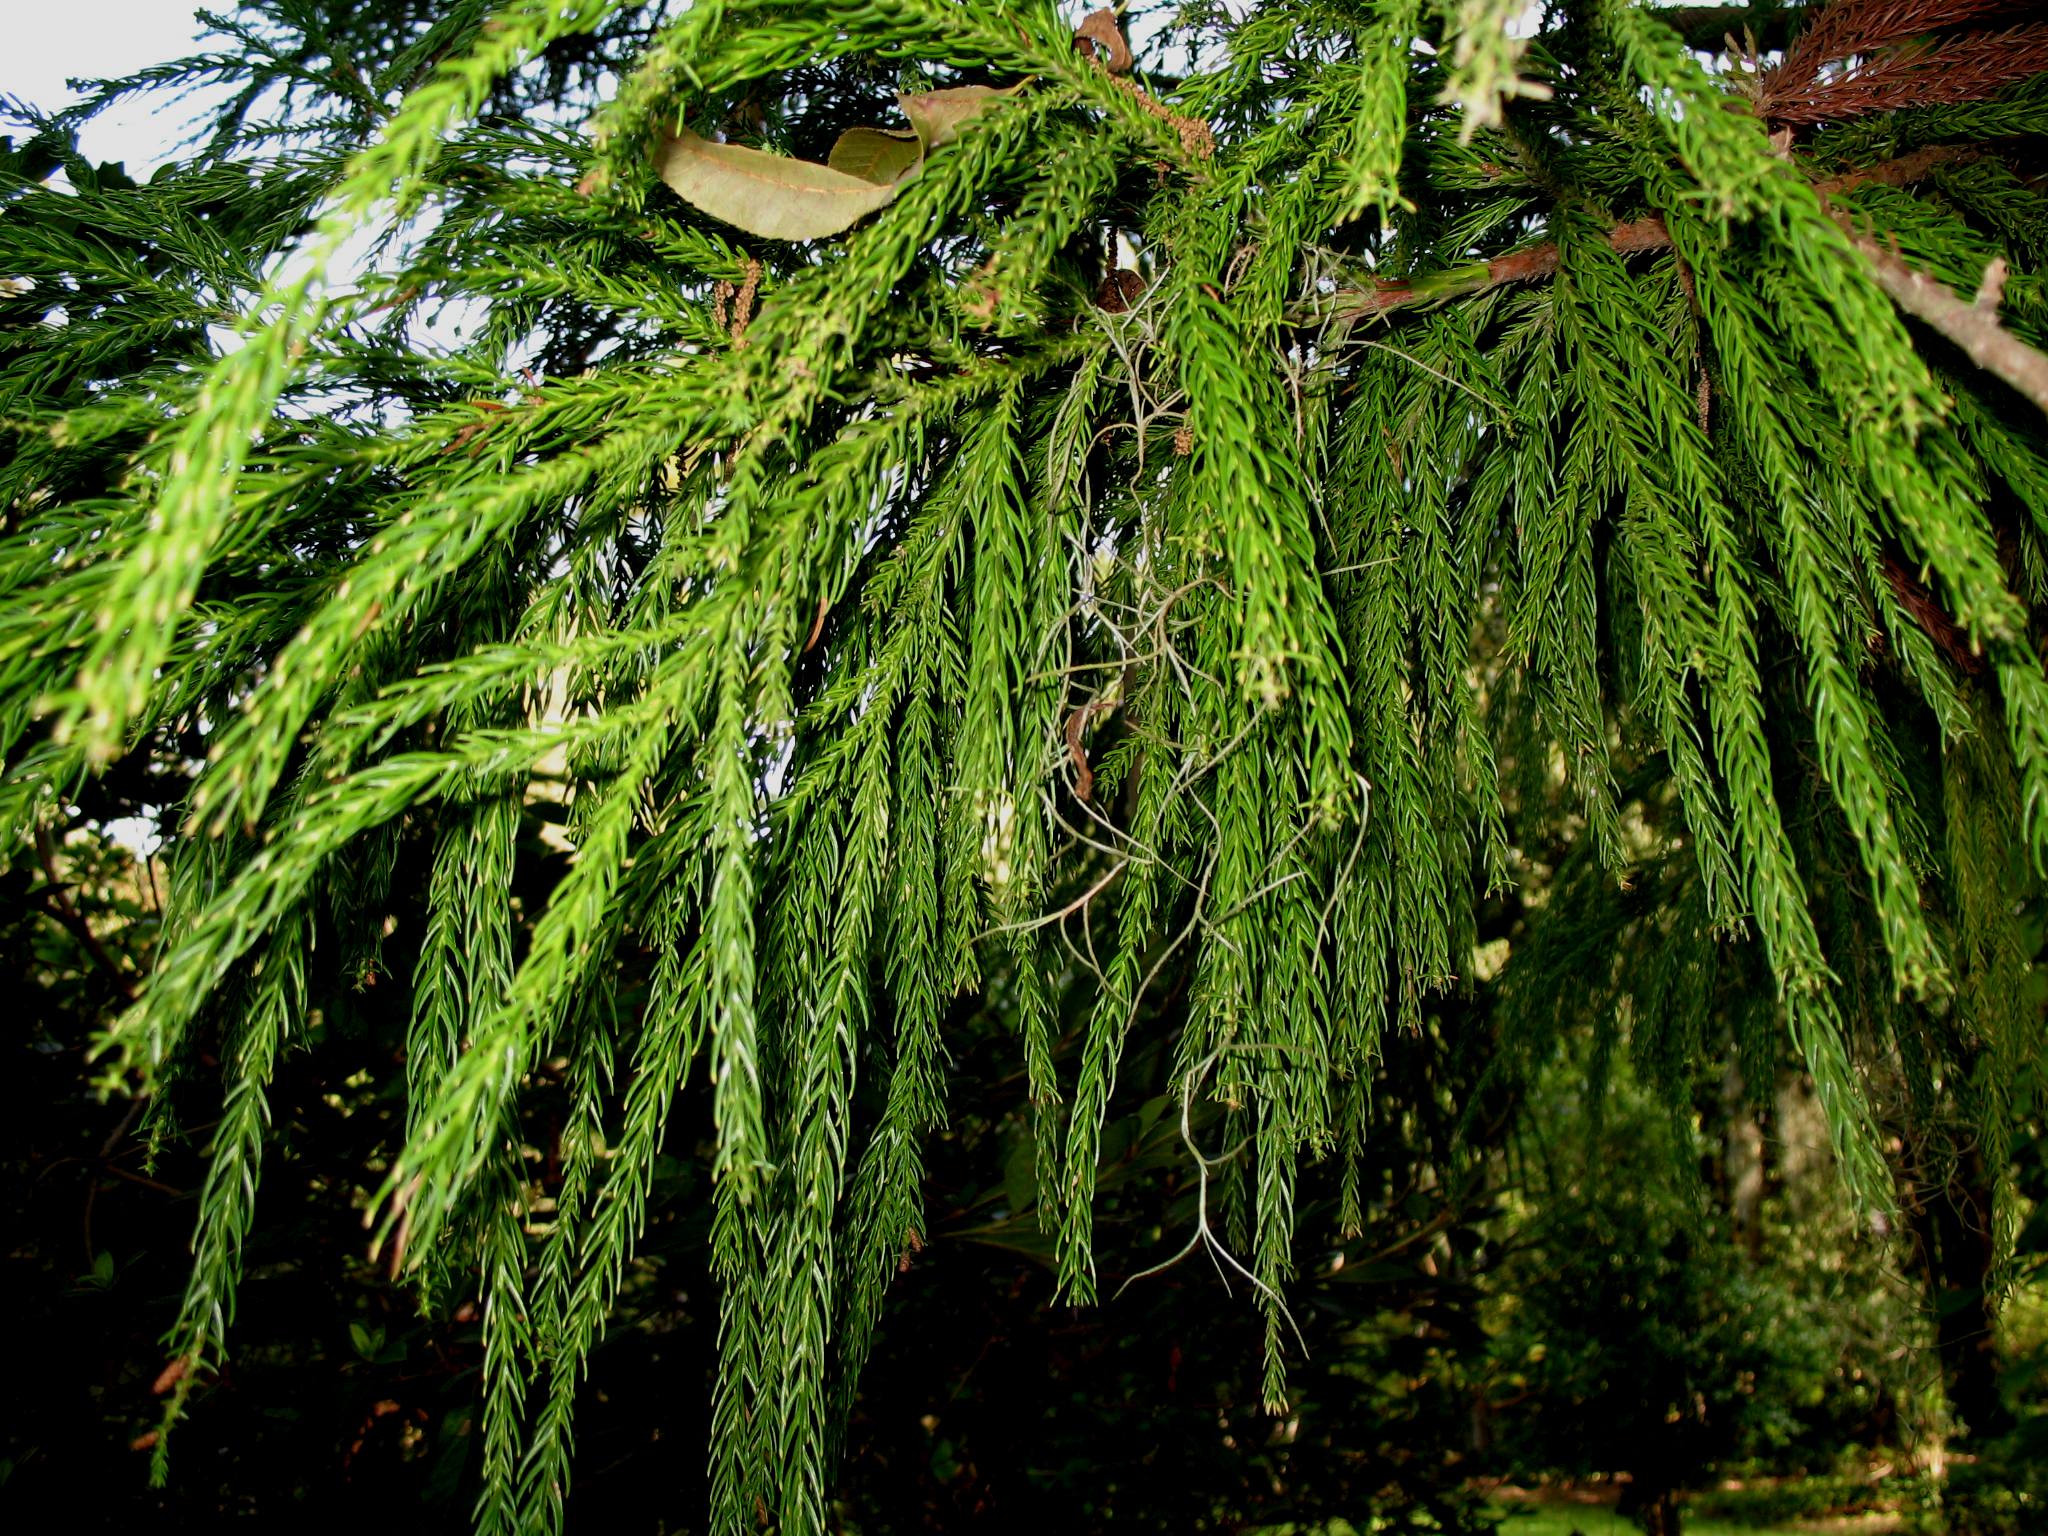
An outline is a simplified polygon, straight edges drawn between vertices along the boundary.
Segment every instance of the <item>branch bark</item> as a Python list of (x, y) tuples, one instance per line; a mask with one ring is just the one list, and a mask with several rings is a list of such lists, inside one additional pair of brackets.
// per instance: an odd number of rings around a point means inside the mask
[[(1899, 307), (1951, 340), (1982, 369), (1995, 375), (2048, 413), (2048, 356), (2006, 330), (1998, 318), (1998, 294), (2004, 275), (2003, 259), (1995, 261), (1975, 302), (1959, 298), (1940, 280), (1918, 271), (1879, 244), (1849, 229), (1851, 242), (1867, 261), (1875, 281)], [(1343, 326), (1405, 308), (1434, 304), (1509, 283), (1539, 280), (1557, 272), (1560, 248), (1552, 241), (1494, 258), (1411, 279), (1381, 281), (1362, 289), (1338, 293), (1319, 313)], [(1965, 163), (1982, 153), (1968, 146), (1937, 145), (1813, 184), (1823, 199), (1865, 185), (1905, 186), (1941, 165)], [(1606, 236), (1611, 248), (1624, 255), (1667, 249), (1672, 241), (1664, 221), (1654, 216), (1617, 225)]]
[[(1368, 288), (1337, 294), (1328, 313), (1344, 322), (1380, 315), (1397, 309), (1435, 303), (1509, 283), (1536, 280), (1555, 274), (1560, 252), (1553, 241), (1487, 260), (1415, 278), (1380, 281)], [(1617, 226), (1607, 234), (1610, 247), (1626, 255), (1668, 248), (1672, 241), (1662, 220), (1653, 216)]]
[(68, 888), (61, 879), (56, 864), (54, 845), (47, 828), (38, 826), (35, 833), (36, 851), (48, 888), (44, 896), (44, 910), (74, 937), (97, 967), (107, 976), (124, 1002), (133, 1002), (135, 994), (131, 980), (71, 901)]
[(1977, 301), (1962, 299), (1938, 279), (1917, 271), (1873, 240), (1852, 233), (1851, 241), (1866, 259), (1879, 286), (1904, 310), (1952, 341), (1982, 369), (2001, 379), (2048, 414), (2048, 356), (2005, 329), (1997, 316), (1997, 289), (2002, 286), (2003, 258), (1995, 258), (1986, 275), (1985, 291)]

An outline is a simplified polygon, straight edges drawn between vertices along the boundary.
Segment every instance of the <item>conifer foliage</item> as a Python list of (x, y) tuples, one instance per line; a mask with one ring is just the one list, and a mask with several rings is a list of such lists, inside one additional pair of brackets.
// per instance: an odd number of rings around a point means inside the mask
[[(1709, 947), (1752, 953), (1825, 1104), (1843, 1174), (1872, 1206), (1889, 1188), (1863, 1084), (1867, 1053), (1900, 1054), (1843, 991), (1823, 909), (1853, 906), (1892, 995), (1956, 1021), (1998, 1069), (2041, 1044), (2013, 998), (2014, 904), (2048, 847), (2048, 698), (2036, 636), (2048, 589), (2048, 27), (2000, 0), (1848, 0), (1791, 14), (1791, 47), (1759, 51), (1786, 14), (1570, 0), (1264, 0), (1089, 15), (1040, 0), (260, 2), (222, 20), (217, 49), (117, 89), (225, 81), (236, 94), (192, 152), (143, 185), (77, 158), (66, 119), (31, 122), (0, 186), (0, 821), (22, 859), (94, 776), (154, 764), (176, 790), (171, 927), (156, 971), (104, 1043), (107, 1079), (171, 1114), (172, 1086), (217, 1074), (224, 1099), (165, 1386), (173, 1419), (223, 1356), (269, 1132), (266, 1085), (318, 1020), (308, 956), (334, 947), (372, 979), (390, 936), (411, 1001), (406, 1130), (372, 1217), (377, 1248), (436, 1307), (482, 1299), (482, 1532), (556, 1530), (569, 1492), (578, 1381), (634, 1251), (681, 1085), (714, 1083), (712, 1273), (722, 1301), (711, 1529), (825, 1530), (835, 1437), (899, 1259), (922, 1240), (921, 1149), (947, 1114), (949, 1000), (977, 988), (1005, 997), (1065, 1295), (1097, 1296), (1090, 1213), (1102, 1128), (1133, 1031), (1172, 1029), (1193, 1167), (1244, 1192), (1248, 1221), (1191, 1234), (1268, 1315), (1267, 1397), (1285, 1403), (1296, 1170), (1355, 1148), (1377, 1043), (1470, 972), (1474, 898), (1524, 878), (1517, 825), (1562, 816), (1611, 887), (1681, 851), (1695, 895), (1668, 921)], [(522, 1109), (543, 1074), (571, 1103), (550, 1207), (531, 1180)], [(510, 899), (543, 800), (574, 853), (539, 910)], [(1817, 870), (1791, 805), (1840, 821), (1850, 872)], [(390, 888), (403, 840), (432, 843), (429, 889)]]

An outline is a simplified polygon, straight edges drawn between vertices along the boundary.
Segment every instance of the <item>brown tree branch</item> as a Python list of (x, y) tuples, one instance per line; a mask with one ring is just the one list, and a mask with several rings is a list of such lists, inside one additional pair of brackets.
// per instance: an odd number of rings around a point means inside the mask
[(1983, 676), (1989, 669), (1988, 659), (1973, 646), (1970, 636), (1944, 610), (1932, 591), (1915, 578), (1897, 558), (1888, 554), (1882, 559), (1885, 575), (1900, 604), (1959, 672), (1972, 677)]
[[(1337, 294), (1326, 313), (1343, 322), (1376, 316), (1397, 309), (1435, 303), (1509, 283), (1537, 280), (1555, 274), (1560, 259), (1556, 242), (1547, 242), (1494, 258), (1415, 278), (1378, 281), (1370, 287)], [(1617, 226), (1608, 232), (1608, 244), (1619, 253), (1630, 254), (1668, 248), (1672, 242), (1662, 219), (1653, 216)]]
[(2003, 258), (1996, 258), (1987, 272), (1981, 300), (1963, 300), (1938, 279), (1917, 271), (1872, 239), (1851, 232), (1851, 241), (1866, 259), (1879, 286), (1904, 310), (1953, 342), (1981, 368), (2001, 379), (2048, 414), (2048, 356), (2006, 330), (1998, 319), (1997, 295), (2003, 279)]
[[(2048, 414), (2048, 356), (2005, 329), (1998, 318), (1998, 300), (2004, 277), (2004, 260), (1994, 260), (1976, 300), (1963, 300), (1937, 279), (1916, 270), (1879, 244), (1849, 228), (1850, 241), (1868, 262), (1874, 279), (1900, 308), (1945, 336), (1981, 368), (2005, 382)], [(1319, 317), (1342, 326), (1407, 308), (1442, 302), (1510, 283), (1538, 280), (1556, 273), (1560, 249), (1553, 241), (1415, 279), (1379, 281), (1366, 288), (1341, 292), (1317, 310)], [(1929, 146), (1911, 154), (1815, 183), (1815, 190), (1823, 197), (1871, 184), (1903, 186), (1941, 165), (1974, 159), (1980, 151), (1964, 146)], [(1669, 248), (1671, 237), (1661, 218), (1651, 217), (1617, 225), (1606, 235), (1610, 248), (1623, 255)]]
[(1835, 195), (1866, 185), (1881, 185), (1898, 189), (1919, 180), (1941, 164), (1967, 164), (1981, 158), (1983, 151), (1973, 145), (1928, 145), (1892, 160), (1881, 162), (1814, 183), (1815, 191), (1824, 197)]
[(100, 970), (108, 976), (124, 1002), (132, 1002), (135, 996), (132, 982), (70, 899), (68, 888), (60, 877), (56, 864), (54, 843), (46, 827), (38, 826), (35, 833), (35, 847), (47, 884), (43, 909), (73, 936)]

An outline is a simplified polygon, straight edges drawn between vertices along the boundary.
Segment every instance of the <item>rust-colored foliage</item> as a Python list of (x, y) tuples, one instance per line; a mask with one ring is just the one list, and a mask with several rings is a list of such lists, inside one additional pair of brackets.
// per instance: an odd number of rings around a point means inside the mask
[(1832, 122), (1914, 106), (1964, 103), (1983, 99), (2024, 78), (2048, 70), (2048, 24), (1987, 25), (2037, 11), (2023, 0), (1836, 0), (1788, 48), (1781, 64), (1764, 75), (1759, 96), (1760, 113), (1773, 122), (1795, 126)]

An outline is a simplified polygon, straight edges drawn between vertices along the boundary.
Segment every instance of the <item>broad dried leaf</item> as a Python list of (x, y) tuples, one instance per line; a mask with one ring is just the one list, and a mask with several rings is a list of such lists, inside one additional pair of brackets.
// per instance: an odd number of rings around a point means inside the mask
[(908, 119), (927, 153), (953, 140), (964, 125), (998, 102), (1013, 96), (1024, 87), (1020, 85), (1002, 89), (976, 85), (951, 88), (913, 95), (899, 94), (898, 105)]
[(961, 127), (993, 103), (1021, 91), (1022, 85), (1001, 90), (976, 85), (897, 97), (913, 133), (856, 127), (841, 135), (826, 165), (706, 140), (685, 129), (663, 140), (656, 165), (663, 181), (694, 207), (750, 233), (777, 239), (808, 240), (838, 234), (889, 203), (921, 168), (926, 153), (956, 138)]
[(663, 141), (657, 167), (662, 180), (689, 203), (712, 216), (752, 234), (784, 240), (810, 240), (837, 234), (894, 200), (902, 181), (878, 183), (831, 167), (740, 146), (713, 143), (685, 129)]
[(921, 139), (915, 133), (856, 127), (843, 133), (835, 143), (828, 160), (830, 168), (872, 183), (887, 184), (900, 180), (920, 164), (924, 152)]

